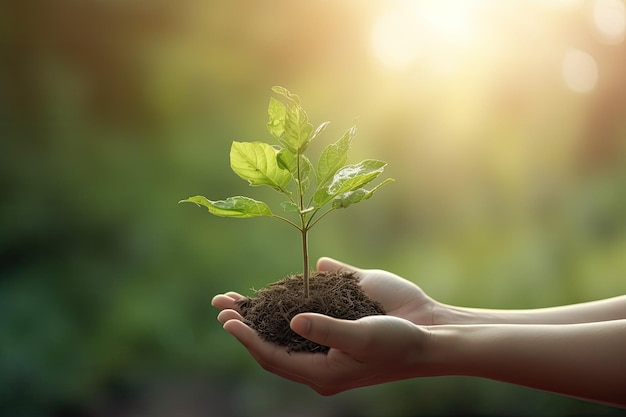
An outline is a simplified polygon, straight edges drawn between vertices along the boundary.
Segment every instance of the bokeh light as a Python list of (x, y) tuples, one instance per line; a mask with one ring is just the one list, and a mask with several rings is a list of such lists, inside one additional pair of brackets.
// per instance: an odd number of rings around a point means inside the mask
[(593, 57), (583, 51), (575, 49), (571, 49), (566, 52), (563, 61), (563, 74), (564, 80), (568, 87), (574, 92), (583, 93), (589, 92), (593, 90), (598, 80), (598, 69), (597, 64)]
[(595, 0), (593, 8), (593, 20), (601, 41), (608, 44), (618, 44), (624, 41), (626, 37), (626, 6), (622, 0)]

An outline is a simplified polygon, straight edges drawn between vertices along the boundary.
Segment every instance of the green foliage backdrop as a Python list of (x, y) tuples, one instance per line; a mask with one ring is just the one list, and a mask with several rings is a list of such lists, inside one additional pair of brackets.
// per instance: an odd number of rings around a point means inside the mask
[[(626, 415), (619, 410), (498, 383), (467, 378), (434, 378), (363, 389), (327, 398), (262, 371), (217, 322), (209, 298), (228, 289), (245, 293), (301, 269), (298, 239), (289, 227), (269, 219), (236, 220), (215, 218), (176, 201), (198, 193), (220, 198), (249, 192), (248, 185), (230, 171), (227, 155), (232, 141), (268, 140), (266, 112), (271, 85), (283, 85), (301, 97), (313, 125), (332, 120), (324, 135), (335, 140), (355, 122), (360, 130), (349, 159), (379, 158), (388, 162), (387, 174), (398, 181), (378, 198), (330, 217), (311, 233), (311, 257), (327, 255), (364, 267), (388, 269), (412, 280), (442, 302), (497, 308), (527, 308), (590, 300), (626, 292), (626, 261), (626, 42), (604, 38), (591, 1), (547, 2), (477, 2), (467, 30), (481, 28), (478, 35), (453, 38), (459, 3), (419, 1), (432, 26), (417, 24), (397, 35), (382, 18), (407, 4), (400, 1), (144, 1), (4, 1), (0, 11), (0, 416), (127, 416), (134, 415), (243, 416), (314, 415), (320, 416), (517, 415)], [(593, 56), (599, 78), (589, 92), (576, 91), (588, 68), (569, 67), (563, 56)], [(257, 189), (262, 200), (274, 197)]]

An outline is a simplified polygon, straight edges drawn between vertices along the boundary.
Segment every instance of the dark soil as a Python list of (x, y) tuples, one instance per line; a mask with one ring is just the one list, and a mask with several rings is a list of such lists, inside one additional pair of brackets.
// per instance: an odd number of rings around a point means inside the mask
[(383, 307), (364, 293), (358, 282), (358, 278), (352, 273), (320, 272), (312, 272), (309, 281), (309, 299), (303, 299), (303, 279), (301, 274), (290, 276), (257, 291), (255, 296), (238, 301), (245, 322), (259, 333), (263, 339), (287, 347), (287, 352), (299, 352), (303, 351), (328, 353), (329, 348), (310, 341), (297, 334), (290, 329), (290, 321), (297, 314), (304, 312), (320, 313), (337, 318), (355, 320), (365, 316), (385, 314)]

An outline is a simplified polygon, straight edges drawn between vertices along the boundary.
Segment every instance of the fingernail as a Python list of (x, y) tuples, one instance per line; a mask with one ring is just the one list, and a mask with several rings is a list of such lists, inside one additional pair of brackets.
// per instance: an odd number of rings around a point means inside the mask
[(309, 334), (311, 327), (311, 322), (309, 319), (302, 317), (295, 317), (293, 321), (292, 322), (292, 329), (297, 333), (303, 336)]

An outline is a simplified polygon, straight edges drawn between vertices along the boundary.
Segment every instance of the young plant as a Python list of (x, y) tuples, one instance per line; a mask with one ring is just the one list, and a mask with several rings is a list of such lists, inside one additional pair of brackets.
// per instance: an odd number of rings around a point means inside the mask
[(269, 118), (267, 126), (270, 133), (279, 143), (272, 145), (262, 142), (233, 142), (230, 151), (230, 164), (233, 171), (252, 186), (268, 186), (288, 198), (281, 204), (286, 216), (291, 215), (292, 219), (274, 213), (266, 203), (243, 196), (230, 197), (224, 200), (212, 201), (203, 196), (196, 196), (180, 201), (193, 203), (206, 207), (211, 214), (222, 217), (245, 218), (264, 216), (276, 218), (299, 230), (302, 244), (304, 297), (309, 298), (309, 278), (308, 233), (320, 220), (336, 209), (345, 208), (370, 198), (379, 188), (395, 180), (388, 178), (370, 190), (362, 188), (374, 180), (383, 172), (386, 162), (370, 159), (364, 160), (357, 164), (346, 165), (348, 151), (357, 129), (352, 127), (336, 142), (326, 146), (322, 151), (315, 167), (305, 153), (309, 145), (330, 123), (326, 121), (314, 130), (297, 96), (282, 87), (272, 87), (273, 92), (280, 96), (283, 101), (271, 97), (268, 110)]

